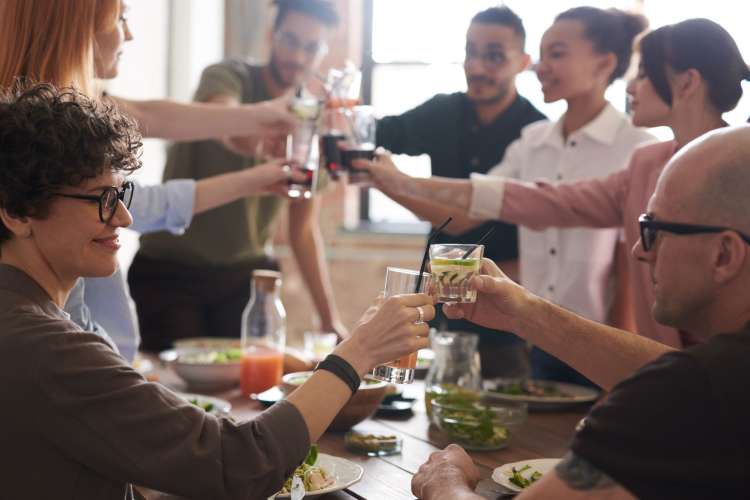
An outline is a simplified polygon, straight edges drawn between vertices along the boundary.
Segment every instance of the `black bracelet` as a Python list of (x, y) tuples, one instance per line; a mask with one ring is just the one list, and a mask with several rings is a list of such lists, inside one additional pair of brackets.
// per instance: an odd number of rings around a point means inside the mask
[(350, 388), (352, 395), (356, 393), (360, 384), (360, 377), (351, 365), (351, 364), (341, 357), (334, 354), (329, 354), (325, 359), (318, 363), (318, 364), (315, 368), (316, 371), (321, 369), (328, 371), (336, 376), (346, 384)]

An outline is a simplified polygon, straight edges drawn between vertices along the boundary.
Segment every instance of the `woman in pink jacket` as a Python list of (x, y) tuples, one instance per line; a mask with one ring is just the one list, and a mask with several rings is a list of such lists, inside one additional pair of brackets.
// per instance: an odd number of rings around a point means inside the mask
[[(661, 170), (674, 153), (687, 143), (706, 132), (725, 125), (721, 115), (734, 108), (742, 95), (741, 81), (750, 78), (750, 73), (733, 39), (722, 27), (707, 19), (694, 19), (657, 29), (644, 37), (640, 44), (641, 61), (637, 77), (628, 86), (634, 125), (649, 127), (669, 126), (674, 134), (674, 140), (642, 146), (635, 151), (627, 168), (607, 177), (568, 184), (526, 183), (509, 180), (503, 182), (499, 218), (535, 229), (554, 227), (622, 227), (627, 245), (632, 248), (639, 240), (638, 216), (644, 212)], [(641, 264), (631, 255), (628, 263), (633, 286), (636, 326), (640, 334), (674, 347), (679, 347), (692, 341), (681, 337), (676, 330), (656, 323), (652, 318), (653, 288), (647, 266)], [(482, 216), (481, 206), (471, 212)]]
[[(705, 19), (693, 19), (659, 28), (645, 36), (640, 43), (641, 59), (638, 76), (628, 85), (634, 125), (648, 127), (669, 126), (674, 134), (674, 140), (641, 146), (635, 150), (627, 168), (606, 177), (569, 183), (527, 182), (513, 179), (474, 175), (470, 182), (437, 178), (413, 179), (397, 171), (386, 157), (369, 166), (378, 184), (387, 193), (430, 199), (444, 210), (447, 205), (478, 220), (497, 219), (539, 230), (551, 227), (623, 227), (627, 245), (633, 247), (639, 239), (638, 216), (644, 212), (661, 170), (674, 153), (690, 141), (709, 131), (726, 125), (721, 114), (734, 108), (742, 95), (741, 81), (750, 79), (750, 72), (731, 36), (720, 25)], [(674, 329), (657, 324), (650, 314), (653, 301), (652, 280), (647, 266), (639, 264), (631, 254), (628, 261), (634, 295), (632, 299), (638, 333), (676, 348), (691, 342)]]

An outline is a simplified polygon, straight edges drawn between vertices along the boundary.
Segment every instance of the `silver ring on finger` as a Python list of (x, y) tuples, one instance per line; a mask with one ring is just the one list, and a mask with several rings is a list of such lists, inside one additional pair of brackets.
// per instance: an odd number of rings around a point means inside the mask
[(418, 313), (418, 318), (416, 322), (415, 320), (415, 324), (422, 324), (424, 323), (424, 319), (425, 317), (423, 308), (421, 306), (417, 306), (416, 309)]
[(292, 171), (291, 167), (287, 164), (283, 165), (282, 170), (286, 177), (286, 180), (289, 181), (292, 179)]

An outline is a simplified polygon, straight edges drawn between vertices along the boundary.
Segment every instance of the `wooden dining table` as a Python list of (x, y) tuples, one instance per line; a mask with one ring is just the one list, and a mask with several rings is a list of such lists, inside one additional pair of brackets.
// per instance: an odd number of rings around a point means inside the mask
[[(346, 499), (398, 500), (415, 498), (411, 491), (411, 478), (432, 453), (445, 447), (450, 443), (444, 433), (429, 424), (424, 405), (424, 384), (420, 381), (403, 386), (404, 396), (418, 398), (412, 412), (397, 418), (385, 418), (374, 416), (357, 425), (354, 429), (379, 434), (400, 434), (403, 439), (402, 452), (396, 456), (371, 457), (354, 454), (345, 447), (344, 433), (327, 432), (317, 441), (321, 452), (349, 460), (362, 466), (364, 473), (360, 481), (343, 490), (316, 497), (321, 500)], [(482, 478), (475, 491), (486, 499), (506, 498), (511, 492), (491, 479), (493, 469), (507, 463), (536, 458), (561, 458), (568, 448), (576, 425), (586, 413), (587, 407), (576, 407), (562, 411), (546, 412), (530, 412), (526, 421), (512, 435), (506, 448), (494, 451), (468, 452), (480, 470)], [(265, 409), (258, 401), (242, 396), (238, 388), (206, 395), (227, 400), (232, 404), (231, 415), (238, 420), (252, 419)], [(156, 368), (151, 376), (159, 382), (175, 390), (184, 391), (188, 389), (179, 377), (153, 357)], [(180, 498), (139, 487), (138, 491), (148, 500), (167, 500)]]

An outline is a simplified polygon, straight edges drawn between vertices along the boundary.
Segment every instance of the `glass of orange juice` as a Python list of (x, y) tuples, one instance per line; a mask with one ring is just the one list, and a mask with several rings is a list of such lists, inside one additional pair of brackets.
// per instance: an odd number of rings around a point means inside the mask
[[(375, 367), (373, 374), (374, 378), (391, 383), (407, 384), (413, 382), (418, 354), (414, 352), (407, 356), (395, 360), (389, 363)], [(419, 271), (405, 269), (393, 267), (387, 267), (384, 293), (386, 298), (396, 295), (415, 293), (416, 286), (419, 275)], [(428, 293), (431, 282), (431, 274), (423, 273), (418, 293)]]

